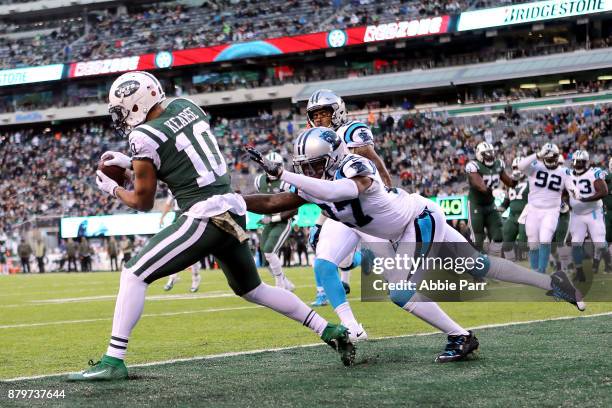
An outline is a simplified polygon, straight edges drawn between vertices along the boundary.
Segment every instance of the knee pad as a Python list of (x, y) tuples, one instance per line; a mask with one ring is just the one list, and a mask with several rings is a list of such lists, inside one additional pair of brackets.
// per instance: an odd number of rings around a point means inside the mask
[(467, 271), (470, 275), (474, 277), (481, 278), (485, 277), (489, 271), (490, 267), (490, 261), (489, 257), (485, 254), (481, 254), (481, 255), (475, 258), (475, 263), (474, 267)]
[(389, 290), (389, 297), (392, 302), (401, 308), (404, 308), (417, 292), (413, 290), (409, 290)]

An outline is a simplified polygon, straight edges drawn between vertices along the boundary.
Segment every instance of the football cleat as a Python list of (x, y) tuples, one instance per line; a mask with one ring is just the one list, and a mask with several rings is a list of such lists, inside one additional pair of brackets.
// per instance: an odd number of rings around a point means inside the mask
[(201, 275), (196, 276), (198, 277), (192, 278), (192, 285), (190, 289), (190, 292), (194, 293), (198, 291), (199, 289), (200, 284), (201, 280)]
[(310, 305), (314, 307), (319, 307), (327, 305), (329, 302), (325, 293), (323, 292), (318, 292), (315, 299)]
[(349, 338), (351, 342), (356, 343), (362, 341), (368, 340), (368, 336), (362, 325), (355, 322), (355, 324), (351, 325), (347, 325), (347, 326), (349, 333)]
[(348, 283), (343, 281), (341, 282), (345, 292), (345, 294), (350, 294), (350, 289), (351, 291), (350, 284)]
[(163, 289), (165, 290), (163, 291), (169, 291), (171, 290), (178, 279), (171, 276), (168, 280), (166, 284)]
[(128, 372), (127, 368), (122, 360), (110, 356), (104, 355), (100, 361), (94, 363), (93, 360), (89, 360), (89, 368), (81, 372), (69, 374), (67, 378), (68, 381), (103, 381), (124, 380), (128, 378)]
[(353, 365), (356, 353), (356, 348), (350, 341), (348, 329), (342, 325), (328, 324), (321, 334), (321, 339), (340, 354), (343, 365), (347, 367)]
[(562, 272), (557, 272), (551, 275), (551, 282), (552, 290), (547, 292), (547, 296), (552, 296), (558, 299), (566, 301), (576, 306), (580, 312), (586, 310), (586, 305), (582, 298), (582, 294), (572, 283), (568, 276)]
[(435, 361), (439, 363), (443, 363), (459, 361), (464, 359), (472, 353), (479, 347), (479, 343), (472, 331), (469, 331), (469, 335), (448, 335), (448, 342), (445, 348), (445, 351), (438, 355)]

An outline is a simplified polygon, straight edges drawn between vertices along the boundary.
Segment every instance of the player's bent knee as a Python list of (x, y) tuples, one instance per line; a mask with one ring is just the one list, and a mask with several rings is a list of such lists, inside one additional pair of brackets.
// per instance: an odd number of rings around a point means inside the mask
[(389, 290), (389, 297), (392, 302), (401, 308), (403, 308), (413, 297), (417, 291), (405, 289), (407, 290)]
[(489, 271), (491, 263), (490, 258), (485, 254), (481, 254), (473, 259), (475, 260), (472, 267), (469, 268), (466, 272), (472, 276), (478, 278), (484, 278)]

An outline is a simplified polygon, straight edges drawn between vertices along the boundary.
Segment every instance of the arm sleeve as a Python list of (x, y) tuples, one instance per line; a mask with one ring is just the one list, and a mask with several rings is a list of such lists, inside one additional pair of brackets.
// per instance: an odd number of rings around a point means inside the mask
[(282, 180), (294, 186), (300, 190), (317, 199), (331, 202), (348, 200), (353, 199), (358, 197), (359, 191), (356, 183), (347, 178), (332, 181), (317, 179), (297, 174), (284, 170), (281, 176)]
[(537, 159), (537, 158), (535, 153), (524, 158), (518, 163), (518, 167), (520, 171), (530, 174), (533, 167), (534, 163), (536, 163)]

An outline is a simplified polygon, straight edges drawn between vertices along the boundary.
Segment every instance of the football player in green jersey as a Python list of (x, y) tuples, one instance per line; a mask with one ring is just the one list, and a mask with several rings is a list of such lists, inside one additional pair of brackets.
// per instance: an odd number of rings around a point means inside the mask
[(475, 246), (482, 251), (485, 235), (485, 230), (490, 243), (489, 252), (496, 256), (501, 256), (503, 235), (501, 214), (495, 209), (493, 190), (499, 186), (500, 180), (508, 187), (514, 187), (517, 183), (506, 172), (504, 162), (500, 159), (496, 159), (494, 148), (490, 143), (482, 142), (476, 146), (476, 160), (469, 161), (466, 167), (470, 189), (468, 195), (470, 228), (472, 232)]
[[(294, 285), (284, 274), (278, 253), (288, 237), (291, 230), (291, 224), (292, 218), (298, 211), (293, 210), (265, 216), (258, 222), (264, 226), (260, 241), (260, 247), (267, 262), (270, 271), (275, 280), (276, 286), (291, 291), (295, 289)], [(263, 173), (257, 176), (255, 180), (255, 186), (256, 192), (261, 193), (273, 194), (288, 191), (290, 186), (286, 183), (275, 177)], [(275, 152), (271, 152), (266, 155), (266, 159), (274, 163), (283, 164), (283, 159), (281, 155)]]
[(124, 380), (129, 376), (124, 361), (130, 335), (143, 311), (146, 289), (152, 282), (182, 270), (208, 254), (214, 255), (234, 292), (248, 301), (268, 307), (301, 323), (315, 332), (328, 344), (340, 353), (344, 365), (350, 365), (354, 361), (355, 351), (345, 327), (330, 324), (291, 292), (262, 283), (249, 248), (245, 225), (246, 203), (242, 197), (232, 191), (225, 161), (210, 128), (208, 115), (190, 100), (181, 97), (167, 102), (159, 81), (151, 74), (144, 72), (132, 72), (122, 75), (111, 85), (109, 110), (114, 124), (120, 134), (128, 134), (132, 157), (116, 152), (108, 152), (103, 155), (106, 165), (116, 165), (133, 169), (133, 190), (127, 190), (98, 169), (96, 181), (99, 188), (135, 210), (149, 211), (153, 208), (158, 179), (165, 182), (176, 199), (182, 214), (175, 222), (151, 238), (134, 258), (126, 263), (122, 271), (109, 346), (102, 359), (83, 372), (71, 374), (67, 379), (75, 381)]
[(525, 252), (527, 240), (524, 223), (519, 223), (519, 218), (527, 203), (527, 197), (529, 189), (529, 185), (525, 174), (518, 169), (518, 163), (522, 158), (517, 156), (512, 162), (512, 178), (517, 181), (516, 185), (508, 189), (508, 193), (500, 209), (501, 214), (508, 208), (510, 209), (508, 217), (503, 225), (503, 252), (505, 258), (514, 261), (523, 258), (519, 255)]

